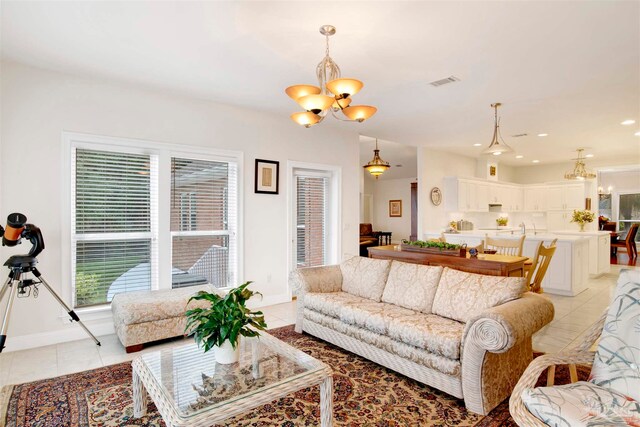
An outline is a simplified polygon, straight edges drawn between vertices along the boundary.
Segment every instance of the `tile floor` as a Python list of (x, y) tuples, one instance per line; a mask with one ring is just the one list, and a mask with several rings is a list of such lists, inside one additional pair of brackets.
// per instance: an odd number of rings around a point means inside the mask
[[(115, 335), (99, 336), (102, 346), (97, 347), (88, 339), (15, 352), (4, 353), (0, 354), (0, 385), (21, 383), (90, 369), (130, 360), (141, 353), (126, 354)], [(534, 347), (537, 351), (556, 352), (568, 346), (576, 345), (589, 327), (600, 315), (608, 304), (621, 266), (612, 265), (611, 273), (590, 280), (588, 289), (575, 297), (564, 297), (548, 295), (553, 302), (556, 310), (555, 320), (537, 333), (534, 337)], [(295, 302), (266, 307), (262, 309), (265, 314), (266, 321), (271, 329), (295, 323)], [(186, 340), (178, 339), (149, 347), (143, 351), (153, 351), (164, 346), (173, 346), (186, 344)]]

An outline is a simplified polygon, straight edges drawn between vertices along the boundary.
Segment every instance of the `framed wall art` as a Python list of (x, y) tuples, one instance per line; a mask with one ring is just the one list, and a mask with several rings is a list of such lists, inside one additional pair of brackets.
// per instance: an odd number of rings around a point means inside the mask
[(390, 200), (389, 203), (389, 216), (392, 217), (401, 217), (402, 215), (402, 200)]
[(268, 194), (278, 194), (279, 190), (279, 162), (275, 161), (260, 159), (255, 159), (255, 193)]

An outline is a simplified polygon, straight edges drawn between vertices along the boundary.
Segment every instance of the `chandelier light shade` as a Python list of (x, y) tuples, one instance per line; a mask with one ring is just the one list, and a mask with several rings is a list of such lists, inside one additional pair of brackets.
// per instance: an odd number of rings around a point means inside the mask
[(499, 103), (495, 103), (490, 105), (494, 110), (494, 131), (492, 141), (488, 147), (482, 151), (482, 154), (491, 154), (497, 156), (506, 153), (510, 153), (515, 151), (505, 143), (500, 133), (499, 126), (499, 121), (497, 113), (498, 108), (503, 104)]
[[(330, 25), (320, 26), (320, 33), (326, 37), (326, 48), (325, 57), (317, 66), (316, 70), (319, 86), (309, 85), (296, 85), (286, 88), (285, 93), (300, 105), (306, 111), (292, 114), (291, 118), (297, 123), (307, 128), (324, 120), (329, 113), (339, 120), (361, 122), (373, 116), (377, 111), (376, 107), (363, 105), (351, 105), (353, 96), (363, 88), (364, 84), (357, 79), (341, 78), (341, 72), (339, 67), (329, 55), (329, 37), (335, 34), (336, 28)], [(336, 113), (343, 112), (343, 116)]]
[(373, 159), (363, 166), (369, 173), (377, 179), (382, 174), (390, 168), (390, 164), (382, 159), (379, 154), (378, 144), (376, 139), (376, 145), (374, 151), (374, 155)]
[(572, 160), (576, 161), (575, 165), (572, 171), (565, 173), (565, 179), (572, 180), (579, 180), (592, 179), (596, 178), (596, 174), (587, 170), (585, 163), (585, 159), (583, 155), (584, 149), (580, 148), (576, 150), (578, 153), (578, 157)]

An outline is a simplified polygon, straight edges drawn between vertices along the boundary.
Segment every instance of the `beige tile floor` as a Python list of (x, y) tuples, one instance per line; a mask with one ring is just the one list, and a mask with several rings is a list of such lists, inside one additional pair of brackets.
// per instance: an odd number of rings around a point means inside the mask
[[(0, 353), (0, 385), (21, 383), (86, 370), (130, 360), (141, 353), (126, 354), (115, 335), (99, 336), (102, 346), (97, 347), (88, 339), (15, 352)], [(611, 273), (597, 278), (590, 279), (588, 289), (575, 297), (564, 297), (548, 295), (554, 304), (556, 311), (555, 320), (537, 333), (534, 337), (534, 350), (546, 352), (555, 352), (578, 343), (581, 337), (607, 306), (616, 282), (620, 267), (612, 265)], [(266, 321), (270, 328), (276, 328), (294, 323), (296, 302), (292, 302), (262, 308)], [(186, 343), (185, 338), (152, 346), (142, 351), (153, 351), (163, 347), (182, 345)]]

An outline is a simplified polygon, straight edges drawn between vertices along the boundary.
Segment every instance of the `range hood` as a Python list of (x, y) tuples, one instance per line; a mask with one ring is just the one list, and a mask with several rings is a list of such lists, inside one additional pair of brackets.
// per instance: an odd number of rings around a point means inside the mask
[(500, 203), (491, 203), (487, 206), (489, 207), (489, 212), (502, 212), (502, 204)]

